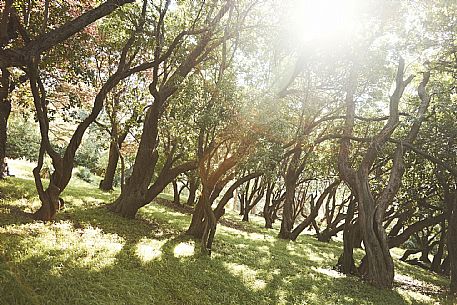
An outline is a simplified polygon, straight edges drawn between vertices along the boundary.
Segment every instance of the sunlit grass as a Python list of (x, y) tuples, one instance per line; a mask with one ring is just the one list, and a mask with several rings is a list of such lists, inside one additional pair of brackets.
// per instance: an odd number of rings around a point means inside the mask
[(159, 259), (162, 255), (162, 247), (167, 240), (162, 240), (150, 239), (142, 238), (144, 239), (140, 240), (136, 246), (136, 255), (144, 262), (149, 262), (155, 259)]
[[(32, 222), (23, 212), (38, 204), (32, 180), (13, 178), (0, 182), (0, 188), (4, 197), (0, 202), (0, 304), (368, 304), (452, 304), (454, 299), (448, 299), (441, 293), (449, 283), (446, 279), (396, 260), (397, 275), (406, 281), (420, 281), (439, 291), (433, 295), (399, 286), (392, 291), (381, 291), (361, 282), (358, 278), (342, 276), (333, 269), (341, 250), (341, 242), (320, 243), (313, 236), (303, 235), (294, 243), (276, 239), (277, 231), (264, 229), (261, 217), (252, 217), (251, 223), (241, 223), (239, 215), (229, 212), (225, 218), (236, 223), (236, 227), (218, 226), (211, 259), (201, 255), (199, 242), (182, 235), (190, 221), (190, 215), (182, 214), (160, 205), (152, 204), (140, 210), (137, 220), (124, 219), (107, 211), (104, 205), (113, 199), (117, 193), (103, 193), (93, 184), (82, 189), (80, 182), (72, 183), (63, 195), (67, 206), (64, 212), (59, 213), (56, 221), (52, 223)], [(357, 255), (360, 259), (362, 253), (358, 250)]]

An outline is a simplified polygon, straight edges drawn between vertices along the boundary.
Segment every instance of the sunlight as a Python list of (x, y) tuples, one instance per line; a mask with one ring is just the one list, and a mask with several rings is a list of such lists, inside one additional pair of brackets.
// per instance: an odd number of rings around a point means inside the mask
[(265, 280), (259, 278), (257, 271), (244, 264), (228, 263), (224, 262), (224, 265), (231, 274), (242, 279), (245, 285), (256, 292), (265, 288), (267, 284)]
[(186, 257), (194, 255), (194, 250), (195, 246), (194, 242), (180, 242), (174, 249), (174, 256), (178, 258), (181, 257)]
[(321, 273), (327, 276), (334, 278), (340, 278), (345, 277), (345, 275), (335, 270), (331, 269), (322, 268), (318, 267), (319, 268), (313, 267), (312, 268), (313, 270), (317, 272)]
[(162, 251), (161, 249), (167, 240), (145, 239), (143, 239), (137, 244), (136, 249), (136, 255), (144, 262), (149, 262), (162, 256)]
[[(433, 300), (431, 297), (416, 291), (409, 291), (404, 289), (398, 288), (394, 289), (410, 304), (417, 303), (428, 304), (426, 303), (432, 304)], [(435, 304), (437, 304), (438, 303), (433, 303)]]
[(292, 20), (296, 35), (300, 35), (299, 39), (304, 43), (317, 40), (322, 41), (340, 39), (344, 39), (352, 34), (356, 27), (356, 0), (294, 0), (292, 6), (290, 17)]
[(9, 226), (5, 227), (5, 231), (9, 234), (18, 234), (31, 236), (32, 240), (26, 241), (34, 246), (16, 261), (23, 262), (32, 259), (41, 259), (43, 253), (54, 253), (42, 259), (47, 260), (53, 265), (50, 270), (51, 274), (58, 276), (72, 268), (83, 268), (93, 270), (100, 270), (114, 264), (117, 259), (116, 257), (124, 246), (125, 240), (116, 234), (104, 233), (100, 228), (89, 226), (82, 228), (75, 229), (73, 223), (69, 221), (61, 221), (50, 224), (46, 224), (41, 222), (24, 224), (19, 226)]

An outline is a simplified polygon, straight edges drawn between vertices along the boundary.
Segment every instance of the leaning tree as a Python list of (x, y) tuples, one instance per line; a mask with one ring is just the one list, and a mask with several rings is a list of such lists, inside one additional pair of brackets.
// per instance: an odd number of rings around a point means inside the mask
[[(155, 64), (152, 70), (152, 80), (148, 88), (154, 100), (146, 113), (141, 138), (133, 167), (133, 171), (120, 195), (110, 207), (111, 210), (125, 217), (134, 217), (139, 208), (149, 203), (170, 183), (181, 173), (195, 168), (196, 163), (191, 161), (177, 165), (173, 164), (167, 171), (160, 170), (167, 176), (167, 182), (160, 185), (155, 184), (149, 186), (159, 158), (157, 148), (159, 143), (158, 132), (160, 119), (172, 96), (183, 87), (184, 82), (188, 75), (192, 73), (197, 66), (207, 61), (210, 55), (227, 41), (231, 39), (240, 31), (251, 5), (240, 6), (232, 1), (227, 1), (221, 4), (207, 4), (183, 3), (172, 13), (169, 9), (170, 1), (166, 1), (163, 7), (156, 7), (157, 11), (155, 39), (153, 49)], [(175, 31), (170, 30), (168, 25), (178, 14), (181, 9), (191, 13), (191, 22), (185, 22)]]

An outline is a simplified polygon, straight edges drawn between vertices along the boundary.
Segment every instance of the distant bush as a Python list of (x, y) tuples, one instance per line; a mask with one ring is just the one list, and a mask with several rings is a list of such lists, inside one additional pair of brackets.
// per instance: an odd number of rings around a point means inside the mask
[(40, 136), (37, 124), (30, 119), (27, 119), (22, 117), (18, 117), (10, 116), (8, 123), (8, 135), (6, 149), (6, 153), (9, 158), (16, 159), (23, 158), (30, 161), (37, 161), (38, 154), (40, 145)]
[(88, 168), (84, 167), (78, 167), (76, 172), (75, 175), (82, 180), (89, 183), (93, 182), (91, 171)]
[(87, 138), (83, 139), (81, 145), (78, 149), (75, 158), (75, 163), (80, 166), (84, 167), (88, 169), (93, 173), (99, 174), (100, 170), (100, 164), (99, 159), (101, 158), (103, 151), (106, 151), (106, 146), (109, 145), (109, 138), (99, 138), (95, 132), (87, 134)]
[[(18, 159), (22, 158), (32, 162), (37, 161), (41, 138), (38, 125), (33, 119), (19, 116), (11, 116), (8, 123), (8, 136), (6, 149), (7, 157), (14, 159)], [(96, 133), (98, 132), (90, 129), (86, 135), (76, 153), (75, 160), (75, 165), (84, 167), (94, 173), (101, 174), (107, 162), (107, 145), (109, 145), (109, 138), (103, 138), (103, 134)], [(57, 141), (53, 141), (51, 133), (51, 143), (59, 154), (63, 155), (65, 147), (68, 143), (69, 138), (61, 137), (65, 140), (60, 139)], [(43, 175), (47, 177), (48, 173), (47, 169), (53, 170), (44, 166)], [(101, 155), (106, 155), (106, 161), (100, 162)]]

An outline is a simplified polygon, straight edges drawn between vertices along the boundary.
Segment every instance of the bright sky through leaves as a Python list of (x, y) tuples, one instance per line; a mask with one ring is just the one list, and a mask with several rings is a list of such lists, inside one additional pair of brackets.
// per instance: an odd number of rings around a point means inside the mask
[(356, 13), (356, 0), (294, 0), (290, 13), (291, 20), (295, 28), (293, 31), (296, 35), (300, 35), (299, 39), (303, 42), (318, 40), (331, 40), (339, 38), (344, 38), (350, 35), (355, 30), (357, 18)]

